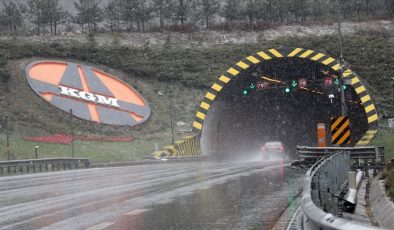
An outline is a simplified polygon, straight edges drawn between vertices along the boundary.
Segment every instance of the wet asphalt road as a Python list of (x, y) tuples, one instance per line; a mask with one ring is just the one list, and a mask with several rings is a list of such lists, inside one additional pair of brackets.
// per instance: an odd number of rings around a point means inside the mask
[(7, 177), (0, 178), (0, 229), (87, 229), (91, 230), (110, 229), (268, 229), (274, 225), (282, 212), (291, 204), (294, 197), (301, 189), (304, 172), (292, 169), (287, 165), (280, 161), (265, 163), (259, 162), (235, 163), (190, 162), (184, 163), (161, 164), (111, 168), (100, 168)]

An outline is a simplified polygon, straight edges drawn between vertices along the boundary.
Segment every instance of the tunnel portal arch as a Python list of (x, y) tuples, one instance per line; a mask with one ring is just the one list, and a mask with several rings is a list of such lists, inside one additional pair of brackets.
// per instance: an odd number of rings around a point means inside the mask
[[(213, 102), (219, 97), (221, 92), (225, 91), (228, 83), (237, 78), (238, 75), (247, 71), (252, 67), (259, 65), (263, 65), (271, 61), (286, 58), (309, 60), (326, 66), (339, 74), (340, 72), (340, 65), (339, 61), (332, 57), (321, 52), (309, 49), (297, 48), (290, 48), (274, 49), (270, 49), (261, 51), (249, 56), (238, 62), (227, 70), (226, 72), (219, 76), (205, 95), (198, 107), (193, 124), (193, 130), (201, 135), (204, 122)], [(360, 100), (366, 116), (368, 127), (367, 131), (353, 144), (358, 145), (367, 145), (377, 132), (378, 122), (378, 116), (376, 108), (361, 79), (358, 75), (345, 66), (343, 68), (343, 77), (346, 79), (350, 79), (352, 88), (353, 88)]]

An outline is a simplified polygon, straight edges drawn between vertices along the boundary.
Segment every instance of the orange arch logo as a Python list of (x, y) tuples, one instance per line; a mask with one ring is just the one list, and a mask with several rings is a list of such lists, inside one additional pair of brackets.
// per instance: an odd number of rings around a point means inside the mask
[(147, 120), (150, 114), (150, 108), (146, 100), (132, 87), (124, 82), (109, 74), (86, 65), (74, 63), (55, 61), (38, 61), (27, 66), (25, 70), (27, 80), (30, 86), (37, 94), (50, 103), (58, 108), (68, 112), (72, 110), (74, 115), (80, 118), (104, 124), (117, 125), (125, 125), (134, 126), (142, 123)]

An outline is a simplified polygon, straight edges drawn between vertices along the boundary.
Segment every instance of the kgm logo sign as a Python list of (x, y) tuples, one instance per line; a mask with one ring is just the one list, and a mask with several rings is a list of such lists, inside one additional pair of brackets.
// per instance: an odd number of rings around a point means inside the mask
[(39, 61), (30, 64), (25, 70), (27, 80), (31, 88), (41, 97), (53, 105), (67, 112), (73, 111), (74, 115), (80, 118), (100, 123), (114, 125), (124, 125), (135, 126), (147, 120), (150, 114), (150, 108), (147, 102), (135, 89), (124, 82), (107, 73), (85, 65), (56, 61)]

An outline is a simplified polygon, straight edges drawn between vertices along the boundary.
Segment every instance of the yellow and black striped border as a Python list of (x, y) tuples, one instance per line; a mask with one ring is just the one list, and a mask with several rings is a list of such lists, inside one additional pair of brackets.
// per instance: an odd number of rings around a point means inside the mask
[(340, 144), (338, 145), (346, 144), (350, 144), (350, 132), (351, 134), (350, 127), (350, 118), (346, 116), (339, 116), (337, 117), (332, 117), (330, 118), (331, 124), (331, 143), (334, 144)]
[[(282, 49), (270, 49), (253, 54), (238, 62), (230, 68), (216, 80), (206, 94), (200, 104), (193, 123), (194, 132), (201, 132), (206, 115), (208, 112), (212, 103), (223, 89), (232, 79), (237, 77), (241, 73), (254, 65), (259, 65), (274, 59), (287, 57), (288, 58), (299, 58), (308, 59), (322, 64), (328, 66), (335, 71), (340, 72), (340, 66), (339, 61), (323, 53), (317, 51), (300, 48), (291, 49), (286, 48)], [(378, 122), (378, 115), (374, 104), (366, 88), (362, 83), (360, 77), (346, 67), (343, 67), (343, 75), (345, 79), (351, 79), (351, 85), (355, 90), (361, 101), (367, 117), (369, 129), (368, 130), (356, 145), (367, 145), (377, 132)]]
[(177, 141), (172, 145), (166, 146), (162, 148), (164, 149), (152, 153), (155, 158), (170, 157), (192, 157), (201, 156), (200, 140), (200, 136), (201, 135), (197, 134), (195, 135), (187, 136), (178, 141)]

